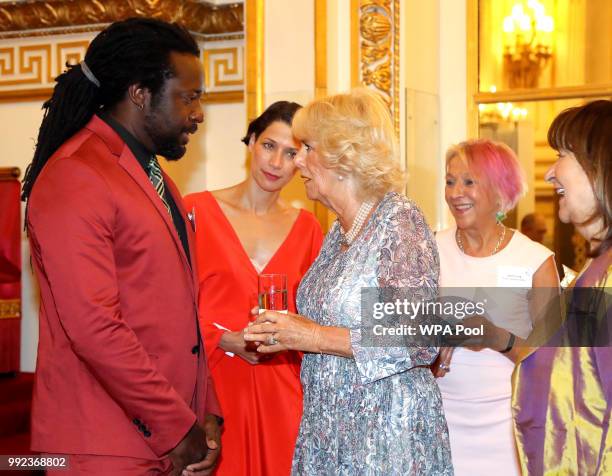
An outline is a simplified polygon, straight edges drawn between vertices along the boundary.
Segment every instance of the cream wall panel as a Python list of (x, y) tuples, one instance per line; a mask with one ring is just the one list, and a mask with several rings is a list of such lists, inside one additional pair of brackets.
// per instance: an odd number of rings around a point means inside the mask
[[(287, 1), (283, 0), (265, 0), (264, 10), (264, 108), (279, 100), (294, 101), (304, 105), (314, 98), (315, 75), (314, 46), (314, 13), (315, 9), (314, 0)], [(314, 211), (314, 205), (306, 196), (304, 185), (297, 172), (295, 177), (283, 190), (281, 196), (295, 206)]]
[(467, 134), (466, 57), (466, 0), (443, 0), (424, 2), (417, 0), (407, 0), (401, 3), (403, 10), (401, 53), (404, 64), (402, 78), (405, 97), (405, 112), (402, 125), (405, 135), (405, 159), (409, 177), (407, 194), (421, 206), (431, 227), (437, 229), (446, 227), (450, 221), (446, 204), (444, 200), (445, 152), (450, 145), (465, 139)]
[(314, 97), (314, 0), (287, 1), (283, 0), (266, 0), (264, 7), (264, 63), (264, 84), (265, 106), (279, 99), (286, 99), (306, 102)]
[(351, 45), (350, 0), (327, 0), (327, 36), (328, 40), (327, 49), (327, 64), (328, 92), (330, 95), (349, 91), (351, 88)]
[(423, 211), (430, 226), (435, 227), (439, 213), (439, 131), (439, 104), (438, 87), (439, 67), (438, 63), (439, 51), (439, 13), (438, 2), (423, 2), (416, 0), (402, 2), (403, 14), (401, 52), (405, 72), (401, 89), (405, 91), (405, 119), (400, 127), (405, 131), (405, 161), (408, 178), (407, 192), (409, 197), (416, 201)]
[(405, 12), (402, 16), (405, 22), (403, 26), (401, 48), (402, 60), (405, 64), (405, 87), (411, 89), (434, 94), (438, 94), (438, 82), (439, 72), (438, 59), (440, 55), (439, 48), (439, 18), (440, 13), (437, 1), (424, 2), (417, 0), (407, 0), (401, 4)]
[(439, 7), (440, 26), (439, 55), (440, 135), (440, 147), (438, 163), (440, 172), (438, 182), (438, 216), (429, 223), (438, 228), (444, 228), (453, 221), (444, 198), (445, 170), (445, 153), (450, 145), (467, 139), (467, 72), (466, 68), (467, 60), (467, 8), (465, 0), (440, 0)]

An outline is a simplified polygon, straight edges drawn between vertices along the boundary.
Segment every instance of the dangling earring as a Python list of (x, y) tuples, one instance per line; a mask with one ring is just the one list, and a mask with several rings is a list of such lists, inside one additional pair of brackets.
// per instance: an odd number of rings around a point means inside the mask
[(495, 214), (496, 220), (499, 224), (500, 223), (504, 220), (505, 220), (506, 216), (505, 212), (504, 212), (501, 210), (500, 210)]

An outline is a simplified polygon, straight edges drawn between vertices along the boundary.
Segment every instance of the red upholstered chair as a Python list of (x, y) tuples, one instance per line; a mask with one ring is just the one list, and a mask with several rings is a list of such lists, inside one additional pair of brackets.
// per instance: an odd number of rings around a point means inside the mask
[(15, 372), (19, 371), (20, 357), (21, 296), (21, 228), (20, 184), (18, 179), (20, 172), (18, 168), (0, 168), (0, 373)]

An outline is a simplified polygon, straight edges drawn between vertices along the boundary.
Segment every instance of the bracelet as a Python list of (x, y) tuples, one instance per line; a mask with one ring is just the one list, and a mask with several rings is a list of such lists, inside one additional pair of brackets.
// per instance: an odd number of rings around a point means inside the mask
[(506, 353), (510, 351), (513, 347), (515, 342), (516, 336), (512, 333), (510, 333), (510, 336), (507, 345), (505, 349), (500, 351), (500, 353)]

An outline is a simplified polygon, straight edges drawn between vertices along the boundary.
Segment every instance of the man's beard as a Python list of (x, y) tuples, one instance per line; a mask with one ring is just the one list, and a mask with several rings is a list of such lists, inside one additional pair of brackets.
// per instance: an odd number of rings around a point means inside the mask
[(153, 138), (155, 145), (156, 143), (157, 154), (163, 156), (169, 161), (176, 161), (180, 159), (185, 155), (186, 151), (186, 147), (180, 144), (176, 139), (167, 138), (164, 143), (162, 140), (158, 145), (157, 138)]
[(186, 147), (180, 143), (180, 136), (183, 131), (180, 131), (173, 135), (168, 133), (164, 134), (160, 133), (159, 128), (156, 127), (158, 115), (154, 113), (145, 117), (145, 122), (144, 126), (145, 130), (153, 142), (155, 149), (155, 154), (165, 157), (168, 161), (174, 161), (178, 160), (184, 156), (186, 152)]

